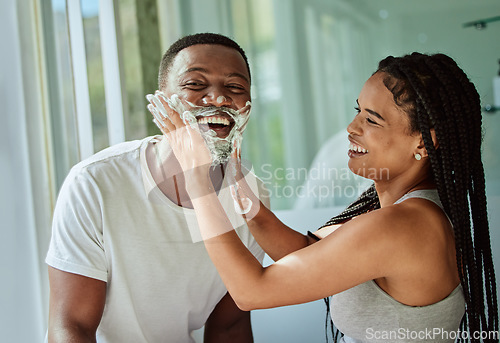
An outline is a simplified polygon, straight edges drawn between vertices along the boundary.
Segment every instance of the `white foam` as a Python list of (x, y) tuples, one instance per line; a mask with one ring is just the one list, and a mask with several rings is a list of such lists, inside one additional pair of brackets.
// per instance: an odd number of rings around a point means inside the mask
[[(244, 107), (237, 111), (227, 107), (201, 106), (197, 106), (190, 102), (185, 101), (189, 108), (183, 103), (177, 94), (173, 94), (170, 98), (166, 98), (162, 92), (158, 92), (154, 95), (149, 94), (145, 97), (154, 105), (148, 105), (148, 108), (156, 118), (155, 123), (162, 126), (159, 114), (165, 118), (170, 118), (161, 100), (168, 104), (168, 106), (179, 114), (184, 123), (200, 133), (204, 139), (212, 157), (212, 166), (216, 166), (220, 164), (228, 162), (236, 149), (239, 153), (243, 137), (242, 134), (246, 127), (251, 110), (251, 102), (247, 101)], [(215, 131), (210, 129), (205, 132), (201, 131), (198, 126), (197, 117), (203, 117), (212, 116), (223, 111), (233, 119), (234, 124), (229, 134), (225, 137), (218, 137)], [(235, 178), (236, 174), (236, 164), (242, 164), (239, 155), (237, 161), (233, 161), (228, 165), (229, 173), (226, 174), (234, 202), (235, 211), (239, 214), (247, 214), (250, 210), (252, 206), (252, 201), (240, 193), (239, 187)], [(225, 97), (219, 96), (216, 102), (221, 103), (227, 100)]]

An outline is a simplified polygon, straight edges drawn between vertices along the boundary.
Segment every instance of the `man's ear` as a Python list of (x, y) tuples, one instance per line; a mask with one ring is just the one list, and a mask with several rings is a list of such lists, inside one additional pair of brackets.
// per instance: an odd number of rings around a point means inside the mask
[[(428, 155), (427, 150), (425, 147), (424, 140), (423, 142), (422, 134), (420, 134), (420, 141), (415, 152), (416, 153), (420, 154), (423, 157), (427, 157)], [(431, 136), (433, 143), (435, 149), (438, 149), (439, 145), (438, 141), (437, 140), (436, 134), (434, 129), (430, 129)]]

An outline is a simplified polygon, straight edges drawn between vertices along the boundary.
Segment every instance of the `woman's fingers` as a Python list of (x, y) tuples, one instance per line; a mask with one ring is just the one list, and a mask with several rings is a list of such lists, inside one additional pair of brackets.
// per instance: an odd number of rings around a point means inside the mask
[(149, 93), (146, 97), (149, 102), (148, 109), (153, 115), (156, 120), (157, 121), (162, 124), (160, 129), (165, 128), (169, 132), (173, 131), (177, 129), (185, 126), (185, 121), (181, 118), (182, 114), (185, 110), (184, 106), (178, 97), (179, 96), (173, 95), (169, 100), (164, 96), (162, 92), (156, 91), (154, 95)]
[(239, 121), (239, 131), (242, 133), (245, 129), (248, 122), (249, 117), (251, 110), (251, 102), (249, 101), (247, 101), (246, 105), (237, 112), (240, 114)]
[(149, 94), (146, 97), (150, 103), (147, 107), (154, 117), (154, 121), (163, 133), (171, 133), (176, 130), (181, 129), (185, 129), (190, 138), (198, 142), (202, 138), (192, 134), (193, 131), (199, 133), (200, 133), (196, 117), (190, 110), (186, 110), (186, 105), (180, 100), (178, 96), (174, 94), (171, 98), (166, 98), (162, 92), (156, 91), (155, 95)]
[(154, 95), (148, 94), (146, 97), (150, 103), (147, 107), (154, 117), (153, 121), (159, 128), (165, 136), (178, 160), (185, 171), (205, 165), (211, 165), (212, 159), (201, 133), (195, 115), (188, 109), (192, 108), (186, 104), (175, 95), (167, 99), (163, 93), (157, 91)]
[(168, 118), (163, 117), (160, 113), (156, 108), (156, 107), (151, 104), (148, 104), (147, 108), (153, 116), (153, 121), (162, 132), (164, 134), (168, 134), (172, 131), (176, 129), (175, 128)]
[(155, 95), (149, 94), (146, 97), (150, 103), (147, 107), (153, 116), (155, 124), (159, 127), (163, 134), (168, 134), (178, 129), (171, 119), (171, 117), (162, 103)]
[(166, 98), (162, 92), (156, 91), (155, 97), (161, 104), (163, 108), (165, 108), (166, 115), (167, 115), (176, 128), (184, 127), (186, 123), (182, 119), (182, 113), (185, 112), (185, 107), (184, 105), (177, 95), (173, 94), (171, 98)]

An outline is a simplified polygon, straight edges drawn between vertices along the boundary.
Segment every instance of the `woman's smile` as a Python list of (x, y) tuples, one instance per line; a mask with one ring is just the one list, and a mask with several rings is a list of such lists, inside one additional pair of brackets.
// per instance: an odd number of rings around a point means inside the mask
[(350, 141), (348, 151), (348, 156), (351, 158), (355, 158), (360, 157), (365, 155), (369, 152), (368, 150), (357, 143), (356, 143), (351, 140)]

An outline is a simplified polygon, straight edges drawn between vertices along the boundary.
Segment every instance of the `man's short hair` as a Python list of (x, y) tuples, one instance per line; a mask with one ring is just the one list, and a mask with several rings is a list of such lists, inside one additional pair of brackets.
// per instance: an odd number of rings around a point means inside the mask
[(197, 34), (185, 36), (173, 43), (165, 53), (162, 58), (160, 65), (158, 79), (158, 85), (160, 90), (167, 86), (167, 76), (175, 58), (180, 51), (188, 47), (199, 44), (205, 44), (220, 45), (235, 49), (240, 53), (244, 60), (250, 77), (250, 67), (245, 52), (236, 42), (229, 38), (220, 34), (210, 33), (199, 33)]

